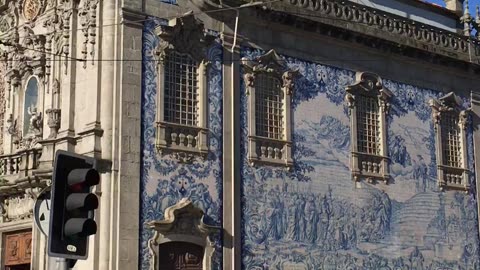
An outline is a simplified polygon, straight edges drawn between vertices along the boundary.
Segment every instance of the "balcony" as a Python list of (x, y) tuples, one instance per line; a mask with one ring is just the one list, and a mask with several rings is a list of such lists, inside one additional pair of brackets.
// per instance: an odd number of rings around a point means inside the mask
[(42, 148), (32, 148), (19, 151), (13, 154), (1, 155), (0, 158), (0, 196), (2, 196), (19, 193), (28, 188), (44, 187), (51, 176), (51, 169), (47, 170), (39, 170), (40, 158), (42, 154)]

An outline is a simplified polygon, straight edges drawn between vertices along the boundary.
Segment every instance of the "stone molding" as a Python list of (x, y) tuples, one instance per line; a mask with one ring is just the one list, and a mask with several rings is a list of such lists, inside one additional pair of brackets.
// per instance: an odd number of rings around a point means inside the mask
[(36, 197), (40, 190), (39, 188), (27, 188), (24, 193), (19, 194), (6, 197), (4, 197), (3, 202), (0, 203), (2, 210), (2, 222), (9, 222), (26, 219), (31, 219), (33, 214), (33, 210)]
[[(298, 71), (294, 70), (289, 70), (285, 64), (283, 59), (272, 49), (267, 53), (252, 60), (244, 58), (241, 61), (244, 71), (244, 79), (246, 91), (248, 98), (248, 106), (247, 110), (248, 116), (248, 157), (249, 163), (253, 166), (259, 164), (280, 165), (285, 166), (289, 169), (293, 167), (292, 145), (291, 114), (291, 99), (294, 89), (294, 80), (298, 75)], [(267, 74), (276, 78), (281, 82), (281, 94), (283, 97), (283, 139), (280, 140), (276, 139), (258, 136), (256, 129), (256, 100), (255, 79), (258, 74)]]
[(204, 214), (202, 210), (194, 205), (192, 201), (184, 198), (176, 204), (165, 209), (164, 220), (158, 220), (147, 222), (146, 227), (154, 231), (154, 236), (148, 242), (149, 251), (151, 255), (150, 266), (150, 270), (157, 270), (159, 265), (158, 258), (159, 258), (158, 249), (159, 245), (170, 242), (186, 242), (198, 245), (204, 248), (203, 269), (211, 269), (212, 260), (212, 256), (214, 252), (214, 244), (210, 239), (209, 235), (220, 230), (220, 227), (209, 226), (203, 222)]
[[(329, 0), (330, 8), (328, 14), (322, 15), (320, 10), (316, 11), (310, 7), (302, 8), (297, 0), (292, 0), (295, 4), (288, 2), (273, 3), (262, 7), (253, 7), (249, 9), (250, 20), (253, 24), (263, 25), (267, 23), (279, 24), (312, 33), (364, 46), (381, 52), (394, 54), (448, 67), (453, 67), (465, 71), (472, 71), (480, 75), (480, 42), (473, 37), (467, 37), (430, 26), (423, 25), (405, 18), (386, 13), (346, 1), (341, 3), (336, 1), (337, 5), (346, 5), (351, 8), (355, 7), (360, 12), (366, 11), (377, 14), (384, 22), (376, 25), (365, 23), (357, 23), (354, 19), (343, 18), (343, 11), (336, 16), (331, 10), (333, 4)], [(398, 27), (385, 27), (385, 21), (389, 18), (390, 23), (395, 22)], [(409, 24), (408, 33), (402, 27)], [(424, 40), (422, 36), (425, 32), (428, 37)], [(444, 35), (445, 47), (441, 42)]]
[(79, 20), (81, 28), (81, 32), (83, 33), (83, 40), (81, 50), (83, 62), (83, 67), (85, 70), (87, 63), (87, 59), (90, 54), (92, 61), (92, 65), (96, 62), (92, 60), (94, 60), (95, 56), (95, 48), (97, 36), (96, 32), (97, 24), (97, 9), (100, 0), (84, 0), (82, 5), (79, 10)]
[[(350, 162), (352, 177), (355, 182), (359, 181), (363, 178), (370, 182), (374, 180), (380, 180), (387, 184), (390, 178), (387, 139), (387, 121), (386, 117), (390, 107), (390, 101), (393, 95), (391, 91), (384, 87), (382, 80), (378, 75), (366, 72), (357, 72), (356, 77), (356, 82), (352, 85), (346, 87), (346, 91), (345, 100), (349, 109), (350, 119), (351, 141), (351, 153)], [(379, 111), (380, 147), (380, 153), (376, 154), (361, 152), (358, 143), (358, 136), (357, 101), (363, 96), (375, 97), (378, 103)]]
[[(320, 21), (324, 23), (343, 28), (352, 23), (356, 24), (354, 31), (370, 34), (378, 38), (390, 40), (408, 46), (426, 49), (435, 53), (456, 58), (455, 55), (461, 56), (468, 60), (469, 46), (478, 53), (480, 49), (480, 42), (474, 36), (464, 36), (454, 33), (432, 26), (423, 24), (410, 19), (347, 1), (341, 2), (330, 0), (291, 0), (277, 5), (292, 6), (305, 10), (305, 12), (296, 13), (296, 15), (309, 18)], [(313, 17), (308, 14), (314, 14), (318, 17)]]
[[(157, 101), (156, 122), (157, 126), (156, 135), (156, 146), (160, 154), (169, 153), (180, 162), (185, 163), (191, 163), (197, 155), (205, 159), (208, 153), (208, 107), (207, 103), (208, 97), (208, 83), (207, 72), (209, 63), (207, 58), (206, 51), (213, 42), (215, 37), (208, 35), (202, 22), (195, 17), (192, 12), (190, 12), (181, 17), (170, 20), (168, 25), (162, 25), (154, 30), (159, 38), (159, 44), (155, 51), (156, 55), (157, 81)], [(198, 88), (197, 119), (198, 124), (194, 126), (185, 125), (167, 122), (164, 117), (164, 109), (165, 87), (164, 81), (165, 67), (165, 58), (168, 53), (175, 53), (189, 57), (194, 60), (197, 65), (197, 84)]]
[[(433, 99), (429, 100), (429, 104), (432, 109), (432, 115), (435, 131), (436, 150), (437, 170), (437, 177), (438, 185), (441, 190), (452, 189), (459, 189), (469, 193), (470, 185), (469, 177), (470, 173), (467, 162), (468, 158), (467, 151), (467, 128), (470, 123), (470, 115), (471, 109), (462, 109), (462, 100), (452, 92), (451, 92), (438, 99)], [(447, 166), (444, 161), (444, 149), (445, 145), (442, 133), (443, 126), (442, 119), (444, 114), (451, 113), (457, 118), (459, 130), (461, 165), (460, 167), (455, 167)]]

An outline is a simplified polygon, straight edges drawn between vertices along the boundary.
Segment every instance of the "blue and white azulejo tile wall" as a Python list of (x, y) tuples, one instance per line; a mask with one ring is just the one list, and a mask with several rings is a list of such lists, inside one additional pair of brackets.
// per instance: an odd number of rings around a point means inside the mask
[[(293, 97), (292, 127), (295, 168), (290, 173), (283, 169), (260, 165), (253, 169), (246, 160), (247, 141), (246, 96), (242, 94), (242, 257), (243, 269), (253, 270), (268, 269), (403, 269), (479, 269), (479, 245), (476, 195), (473, 188), (470, 194), (450, 190), (441, 193), (437, 187), (434, 130), (428, 99), (442, 97), (442, 93), (384, 79), (384, 84), (394, 95), (392, 107), (388, 116), (388, 149), (391, 160), (390, 167), (393, 178), (388, 185), (382, 183), (370, 184), (363, 182), (356, 184), (352, 181), (349, 167), (350, 149), (350, 130), (348, 110), (344, 103), (345, 87), (354, 82), (355, 72), (286, 57), (286, 63), (291, 68), (301, 72)], [(472, 129), (468, 130), (468, 165), (474, 176)], [(262, 52), (245, 47), (242, 51), (244, 57), (253, 58)]]
[[(157, 86), (157, 77), (154, 58), (154, 49), (159, 41), (153, 30), (163, 22), (159, 20), (151, 19), (145, 22), (143, 37), (142, 133), (142, 148), (141, 207), (140, 225), (141, 229), (140, 250), (140, 269), (144, 270), (149, 269), (149, 255), (147, 247), (147, 242), (153, 235), (151, 231), (145, 228), (145, 222), (163, 219), (164, 210), (169, 206), (173, 205), (183, 198), (188, 198), (204, 211), (209, 224), (218, 226), (222, 225), (222, 125), (222, 79), (221, 75), (222, 65), (222, 47), (218, 40), (207, 50), (207, 57), (211, 63), (208, 68), (208, 107), (209, 151), (207, 159), (203, 161), (199, 159), (191, 164), (181, 164), (167, 155), (159, 155), (155, 148), (155, 122)], [(213, 264), (215, 269), (221, 269), (222, 251), (220, 237), (215, 238), (216, 251)]]

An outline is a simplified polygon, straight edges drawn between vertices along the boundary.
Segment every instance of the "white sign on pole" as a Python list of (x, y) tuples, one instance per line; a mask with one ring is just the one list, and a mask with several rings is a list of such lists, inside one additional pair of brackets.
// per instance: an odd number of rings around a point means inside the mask
[(35, 203), (34, 210), (34, 215), (35, 223), (40, 231), (46, 236), (48, 237), (50, 218), (50, 208), (51, 204), (50, 197), (50, 188), (47, 188), (42, 191), (39, 194)]

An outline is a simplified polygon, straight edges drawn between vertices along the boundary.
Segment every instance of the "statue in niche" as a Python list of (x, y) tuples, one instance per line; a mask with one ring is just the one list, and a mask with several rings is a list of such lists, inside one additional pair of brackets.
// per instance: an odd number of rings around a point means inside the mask
[(30, 133), (37, 137), (42, 136), (43, 130), (43, 119), (42, 114), (41, 112), (37, 112), (37, 107), (33, 105), (29, 107), (28, 106), (27, 111), (30, 116), (30, 118), (29, 133)]

